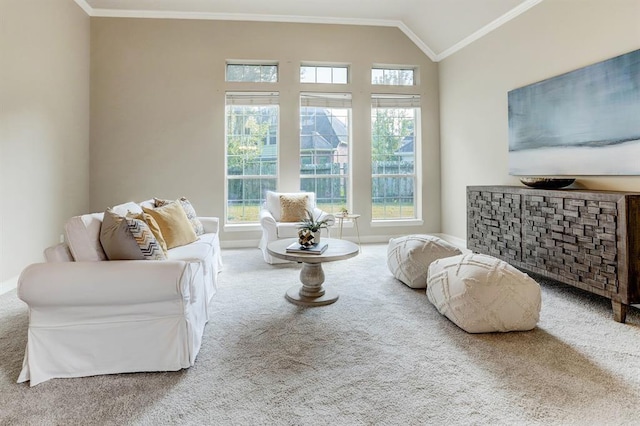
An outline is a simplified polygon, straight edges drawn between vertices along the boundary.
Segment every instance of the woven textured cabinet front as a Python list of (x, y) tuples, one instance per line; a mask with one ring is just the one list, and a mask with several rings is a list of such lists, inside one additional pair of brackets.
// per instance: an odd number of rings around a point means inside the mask
[(470, 250), (498, 257), (519, 268), (610, 298), (626, 305), (640, 302), (640, 289), (638, 269), (640, 262), (640, 232), (638, 228), (640, 209), (640, 194), (604, 191), (570, 190), (547, 190), (505, 186), (467, 186), (467, 245)]

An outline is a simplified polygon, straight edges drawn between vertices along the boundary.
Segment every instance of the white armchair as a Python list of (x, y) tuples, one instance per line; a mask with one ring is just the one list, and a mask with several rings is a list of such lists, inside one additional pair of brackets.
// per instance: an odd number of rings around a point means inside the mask
[(272, 264), (277, 263), (285, 263), (289, 261), (274, 258), (268, 253), (267, 248), (268, 243), (280, 239), (298, 237), (297, 233), (301, 224), (300, 221), (282, 221), (290, 218), (286, 217), (289, 212), (283, 210), (283, 199), (294, 197), (306, 197), (306, 208), (313, 213), (314, 217), (321, 219), (326, 219), (328, 227), (322, 232), (323, 236), (330, 237), (330, 228), (335, 222), (335, 216), (322, 210), (316, 206), (315, 193), (309, 192), (286, 193), (267, 191), (266, 200), (260, 213), (260, 224), (263, 232), (259, 247), (263, 253), (264, 260), (268, 263)]

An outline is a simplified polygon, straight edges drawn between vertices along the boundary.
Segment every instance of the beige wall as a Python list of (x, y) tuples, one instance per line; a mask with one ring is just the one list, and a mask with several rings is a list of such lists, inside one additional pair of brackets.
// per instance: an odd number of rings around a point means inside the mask
[[(440, 63), (442, 202), (442, 232), (466, 239), (466, 208), (465, 191), (467, 185), (494, 184), (519, 184), (518, 178), (508, 175), (507, 155), (508, 149), (507, 91), (640, 48), (640, 2), (636, 0), (584, 0), (580, 1), (558, 0), (546, 0), (537, 6)], [(589, 188), (640, 191), (640, 177), (611, 177), (579, 177), (578, 182)]]
[[(110, 205), (130, 200), (138, 201), (154, 196), (172, 198), (184, 195), (192, 201), (200, 215), (224, 217), (224, 96), (226, 90), (253, 90), (265, 87), (224, 82), (225, 62), (230, 59), (276, 60), (280, 65), (280, 82), (267, 87), (280, 93), (280, 144), (281, 164), (280, 189), (298, 190), (298, 109), (300, 91), (310, 90), (299, 83), (299, 66), (302, 60), (350, 64), (352, 81), (348, 86), (324, 86), (319, 90), (352, 92), (353, 99), (354, 211), (361, 213), (360, 232), (372, 238), (411, 232), (438, 232), (440, 225), (438, 68), (397, 28), (273, 23), (110, 18), (91, 18), (91, 210), (99, 211)], [(422, 119), (424, 182), (422, 205), (425, 221), (423, 227), (369, 227), (370, 212), (370, 95), (384, 90), (370, 86), (370, 68), (373, 63), (417, 65), (420, 70), (420, 87), (403, 90), (407, 92), (417, 91), (424, 98)], [(227, 230), (220, 235), (224, 243), (257, 243), (259, 231), (231, 232)]]
[(57, 243), (66, 219), (87, 209), (89, 204), (89, 81), (90, 18), (71, 0), (0, 0), (0, 262), (0, 292), (15, 283), (15, 278), (27, 264), (43, 260), (42, 252), (47, 246)]

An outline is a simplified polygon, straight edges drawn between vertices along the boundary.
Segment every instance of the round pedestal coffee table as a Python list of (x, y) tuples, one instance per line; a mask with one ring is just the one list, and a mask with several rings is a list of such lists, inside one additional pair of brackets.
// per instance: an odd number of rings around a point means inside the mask
[(325, 278), (321, 263), (348, 259), (359, 254), (359, 246), (349, 241), (329, 238), (322, 238), (322, 242), (328, 243), (327, 249), (322, 254), (294, 253), (287, 252), (286, 248), (298, 240), (296, 238), (279, 240), (269, 243), (267, 247), (268, 253), (277, 258), (302, 263), (302, 268), (300, 272), (300, 279), (302, 286), (296, 285), (287, 291), (285, 297), (289, 302), (303, 306), (320, 306), (334, 303), (339, 297), (338, 293), (331, 289), (325, 289), (323, 285)]

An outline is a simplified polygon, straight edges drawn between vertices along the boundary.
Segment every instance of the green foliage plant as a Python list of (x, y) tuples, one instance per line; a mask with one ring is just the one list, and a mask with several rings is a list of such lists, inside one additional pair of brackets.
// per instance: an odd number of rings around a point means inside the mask
[(321, 229), (328, 227), (328, 219), (320, 219), (321, 216), (315, 217), (311, 211), (307, 209), (306, 211), (307, 217), (304, 218), (301, 225), (299, 229), (307, 229), (313, 232), (317, 232)]

